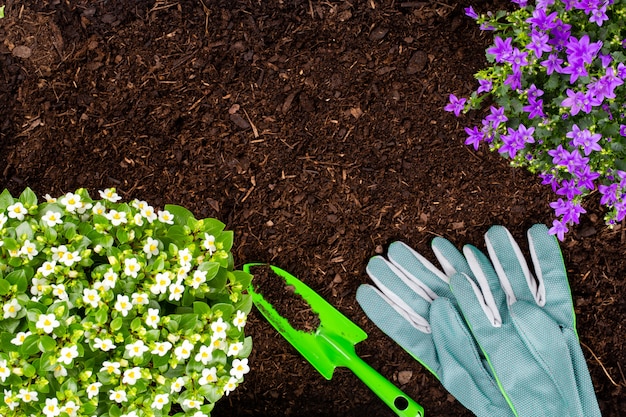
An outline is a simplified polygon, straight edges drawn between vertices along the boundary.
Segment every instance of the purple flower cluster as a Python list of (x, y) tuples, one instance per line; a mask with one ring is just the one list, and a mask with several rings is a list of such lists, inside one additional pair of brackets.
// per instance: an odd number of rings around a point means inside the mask
[[(519, 165), (527, 165), (534, 172), (539, 172), (544, 184), (551, 186), (559, 199), (550, 204), (556, 215), (551, 232), (562, 240), (570, 225), (579, 223), (580, 215), (586, 212), (581, 203), (582, 197), (597, 189), (602, 195), (601, 203), (609, 208), (608, 223), (620, 221), (626, 217), (626, 172), (613, 168), (617, 160), (626, 160), (626, 140), (620, 139), (626, 137), (624, 81), (626, 77), (626, 66), (623, 61), (626, 53), (626, 31), (610, 21), (616, 0), (537, 0), (533, 3), (526, 0), (512, 0), (520, 9), (507, 15), (507, 23), (500, 22), (491, 14), (481, 16), (471, 7), (465, 9), (466, 15), (476, 20), (482, 29), (496, 31), (493, 44), (486, 52), (494, 66), (477, 74), (479, 86), (469, 99), (459, 98), (452, 94), (445, 109), (460, 117), (460, 113), (480, 106), (483, 94), (491, 94), (495, 101), (480, 126), (467, 127), (465, 144), (478, 150), (482, 142)], [(620, 17), (626, 14), (622, 2), (618, 1)], [(523, 28), (520, 35), (520, 21)]]

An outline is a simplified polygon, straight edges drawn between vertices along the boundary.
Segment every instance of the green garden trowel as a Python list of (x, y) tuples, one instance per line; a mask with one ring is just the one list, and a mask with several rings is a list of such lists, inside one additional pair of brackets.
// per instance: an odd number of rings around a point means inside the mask
[[(424, 417), (423, 408), (356, 355), (354, 345), (367, 338), (367, 334), (305, 284), (289, 273), (277, 267), (270, 265), (274, 273), (283, 278), (286, 284), (293, 287), (295, 294), (299, 294), (310, 306), (313, 311), (319, 316), (320, 324), (314, 333), (294, 329), (287, 319), (279, 315), (272, 305), (264, 299), (262, 295), (254, 291), (252, 284), (248, 290), (256, 307), (262, 314), (284, 338), (300, 352), (326, 379), (331, 380), (335, 367), (347, 367), (360, 379), (399, 416), (408, 417)], [(243, 266), (243, 270), (250, 273), (250, 269), (256, 266), (268, 266), (262, 263), (250, 263)]]

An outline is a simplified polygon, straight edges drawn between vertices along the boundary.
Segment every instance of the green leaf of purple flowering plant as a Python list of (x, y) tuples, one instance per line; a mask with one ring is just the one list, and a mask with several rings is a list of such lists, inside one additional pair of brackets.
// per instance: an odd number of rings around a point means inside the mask
[(481, 109), (485, 99), (489, 98), (489, 110), (479, 126), (466, 127), (465, 144), (477, 150), (483, 145), (511, 160), (513, 166), (524, 167), (542, 177), (542, 183), (551, 187), (555, 194), (555, 201), (550, 204), (556, 217), (550, 232), (562, 240), (572, 225), (579, 223), (580, 216), (586, 212), (582, 205), (586, 196), (596, 190), (601, 194), (600, 204), (605, 208), (605, 221), (609, 226), (626, 219), (626, 24), (626, 0), (511, 0), (515, 7), (508, 11), (480, 13), (472, 7), (465, 9), (466, 15), (477, 22), (481, 30), (493, 32), (493, 44), (486, 49), (486, 60), (491, 65), (475, 74), (479, 86), (466, 98), (451, 94), (445, 109), (458, 117), (472, 109)]

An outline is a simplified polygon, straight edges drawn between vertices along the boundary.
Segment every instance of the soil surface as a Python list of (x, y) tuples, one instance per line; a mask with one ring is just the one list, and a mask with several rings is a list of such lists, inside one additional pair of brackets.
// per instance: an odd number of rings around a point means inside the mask
[[(364, 270), (369, 258), (401, 239), (434, 261), (429, 245), (434, 236), (444, 236), (459, 246), (470, 242), (484, 248), (483, 235), (492, 224), (504, 224), (520, 242), (532, 223), (551, 224), (553, 192), (527, 171), (511, 168), (505, 160), (484, 148), (476, 152), (464, 145), (464, 127), (481, 120), (479, 113), (458, 119), (443, 110), (450, 93), (466, 96), (477, 86), (472, 75), (486, 65), (484, 51), (491, 41), (462, 10), (472, 4), (477, 11), (502, 10), (507, 3), (477, 0), (402, 1), (386, 0), (71, 0), (4, 1), (6, 17), (0, 21), (0, 186), (16, 194), (29, 186), (39, 195), (59, 195), (83, 186), (92, 192), (114, 186), (125, 199), (139, 198), (159, 207), (168, 203), (186, 206), (198, 217), (217, 217), (235, 232), (234, 256), (238, 267), (251, 261), (273, 263), (300, 278), (370, 335), (356, 346), (359, 355), (423, 406), (429, 416), (471, 416), (434, 377), (369, 321), (354, 299), (357, 286), (370, 280)], [(625, 227), (606, 228), (596, 195), (586, 201), (587, 216), (561, 243), (574, 298), (581, 342), (604, 416), (626, 416), (626, 286)], [(392, 412), (347, 369), (338, 368), (331, 380), (325, 380), (254, 311), (245, 330), (255, 341), (246, 382), (216, 405), (214, 416), (393, 416)]]

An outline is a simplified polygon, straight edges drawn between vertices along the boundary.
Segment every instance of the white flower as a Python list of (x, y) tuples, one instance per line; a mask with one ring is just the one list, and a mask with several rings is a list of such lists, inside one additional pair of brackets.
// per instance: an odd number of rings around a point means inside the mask
[(171, 283), (171, 280), (168, 272), (161, 272), (156, 274), (155, 279), (155, 283), (150, 287), (150, 291), (155, 295), (162, 294), (166, 292), (168, 287)]
[(146, 201), (135, 199), (133, 199), (130, 204), (132, 204), (130, 205), (140, 211), (142, 210), (149, 205), (148, 204)]
[(8, 217), (16, 219), (22, 221), (27, 211), (21, 202), (17, 202), (17, 203), (11, 205), (7, 207)]
[(161, 210), (163, 211), (158, 211), (158, 220), (163, 223), (170, 224), (170, 225), (174, 223), (174, 218), (172, 214), (168, 211), (166, 210)]
[(67, 369), (61, 364), (57, 364), (57, 365), (54, 369), (53, 373), (55, 377), (56, 379), (67, 376)]
[(68, 251), (67, 247), (64, 245), (60, 245), (60, 246), (51, 248), (52, 256), (53, 261), (58, 261), (64, 257), (66, 252)]
[(205, 233), (205, 238), (202, 244), (202, 247), (207, 250), (208, 250), (211, 255), (217, 250), (216, 246), (215, 245), (215, 236)]
[(99, 191), (99, 195), (104, 199), (114, 203), (120, 200), (121, 198), (116, 192), (115, 188), (107, 188), (107, 189)]
[(218, 350), (226, 351), (227, 345), (226, 341), (221, 338), (213, 336), (211, 340), (211, 346), (213, 351)]
[(157, 342), (156, 341), (154, 349), (150, 352), (154, 355), (163, 356), (171, 349), (172, 345), (170, 342), (166, 341), (164, 342)]
[(45, 403), (45, 405), (42, 411), (47, 417), (54, 417), (58, 416), (61, 412), (61, 410), (58, 404), (58, 402), (57, 398), (46, 398)]
[(122, 314), (125, 318), (132, 307), (132, 303), (131, 303), (129, 298), (127, 295), (117, 294), (116, 301), (115, 306), (114, 304), (114, 309)]
[(195, 270), (192, 278), (192, 282), (191, 284), (192, 288), (197, 289), (198, 289), (200, 285), (206, 282), (207, 271)]
[(10, 376), (11, 372), (7, 364), (7, 360), (2, 359), (1, 361), (0, 359), (0, 380), (4, 383), (9, 376)]
[(93, 398), (99, 394), (99, 390), (102, 385), (103, 384), (99, 382), (96, 382), (89, 384), (86, 390), (89, 399)]
[(157, 394), (154, 400), (150, 406), (159, 410), (162, 410), (165, 405), (169, 403), (169, 394)]
[(118, 278), (118, 274), (111, 268), (110, 268), (104, 273), (103, 278), (103, 283), (106, 289), (108, 290), (114, 288), (116, 284)]
[(142, 357), (145, 352), (149, 350), (149, 349), (144, 343), (142, 340), (137, 340), (137, 341), (131, 344), (126, 345), (125, 348), (128, 353), (129, 357)]
[(140, 264), (136, 258), (128, 258), (124, 260), (125, 269), (124, 270), (124, 274), (131, 277), (136, 278), (141, 268)]
[(110, 390), (109, 393), (109, 399), (118, 403), (126, 402), (127, 400), (127, 395), (125, 391), (123, 390)]
[(21, 306), (16, 298), (12, 298), (9, 302), (4, 304), (3, 306), (4, 314), (4, 319), (10, 318), (14, 318), (16, 317), (18, 312), (22, 309), (22, 306)]
[(229, 394), (229, 393), (236, 389), (238, 380), (234, 377), (231, 377), (227, 382), (224, 387), (224, 393), (227, 397)]
[(20, 249), (20, 254), (24, 255), (25, 256), (30, 260), (31, 260), (39, 253), (34, 243), (30, 242), (30, 240), (26, 239)]
[(248, 358), (242, 359), (234, 359), (232, 363), (232, 367), (229, 373), (234, 377), (239, 380), (239, 379), (243, 378), (243, 375), (248, 373), (250, 369), (248, 365)]
[(133, 217), (133, 222), (135, 225), (139, 227), (143, 226), (144, 222), (143, 223), (143, 218), (140, 213), (135, 213)]
[(82, 299), (84, 303), (89, 305), (94, 308), (98, 308), (101, 298), (96, 289), (91, 289), (87, 288), (83, 290), (83, 295)]
[(172, 301), (176, 301), (180, 300), (184, 292), (184, 286), (179, 283), (174, 283), (169, 286), (169, 290), (170, 294), (168, 299)]
[(226, 337), (226, 331), (228, 326), (227, 322), (226, 324), (220, 316), (217, 320), (212, 323), (211, 324), (211, 329), (213, 332), (213, 338), (220, 338), (222, 339)]
[(110, 221), (113, 226), (118, 226), (122, 224), (123, 223), (127, 223), (126, 212), (119, 212), (115, 210), (111, 209), (105, 216)]
[(141, 378), (141, 368), (137, 367), (133, 367), (124, 371), (122, 382), (123, 384), (134, 385), (139, 378)]
[(56, 297), (63, 301), (68, 301), (69, 299), (67, 292), (66, 292), (64, 284), (51, 284), (52, 290), (53, 288), (52, 294)]
[(206, 345), (202, 345), (199, 350), (194, 359), (199, 362), (200, 362), (204, 365), (207, 365), (212, 359), (212, 349), (211, 347)]
[(210, 383), (217, 382), (218, 378), (217, 377), (217, 371), (216, 367), (213, 367), (209, 369), (204, 369), (203, 368), (201, 378), (197, 381), (201, 385), (206, 385)]
[(243, 343), (239, 342), (235, 342), (235, 343), (230, 344), (227, 352), (227, 356), (236, 356), (240, 353), (243, 348)]
[(106, 216), (106, 207), (99, 202), (97, 202), (93, 207), (92, 209), (92, 213), (95, 215), (99, 215)]
[(92, 204), (88, 202), (81, 201), (79, 205), (76, 208), (76, 212), (79, 214), (84, 214), (85, 212), (93, 207), (93, 204)]
[(159, 251), (159, 241), (150, 237), (148, 237), (145, 244), (144, 243), (143, 250), (145, 254), (146, 252), (146, 258), (149, 259), (153, 256), (154, 256), (158, 255)]
[(68, 251), (63, 253), (63, 256), (58, 261), (69, 267), (78, 262), (82, 259), (78, 251), (74, 251), (72, 252)]
[(124, 414), (119, 415), (121, 416), (119, 417), (138, 417), (137, 413), (134, 410)]
[(18, 398), (24, 402), (27, 403), (33, 401), (37, 401), (38, 399), (38, 392), (34, 391), (30, 391), (26, 389), (22, 388), (21, 388), (19, 392), (16, 396)]
[(57, 225), (59, 225), (63, 223), (62, 217), (63, 215), (54, 211), (48, 210), (41, 218), (48, 227), (53, 227)]
[(199, 411), (195, 412), (192, 416), (193, 417), (209, 417), (209, 416), (201, 411)]
[(147, 207), (142, 208), (140, 212), (143, 217), (150, 223), (154, 223), (152, 222), (157, 219), (157, 216), (154, 210), (154, 208), (150, 206), (145, 206)]
[(174, 353), (178, 361), (180, 361), (185, 360), (189, 358), (194, 347), (192, 343), (188, 340), (184, 340), (182, 344), (180, 346), (176, 347)]
[(241, 331), (244, 326), (245, 326), (247, 318), (247, 317), (244, 311), (239, 310), (236, 312), (236, 316), (233, 320), (233, 324), (237, 329)]
[(115, 343), (114, 345), (111, 339), (102, 339), (98, 337), (97, 336), (94, 340), (94, 347), (103, 351), (108, 351), (116, 348), (116, 347)]
[(182, 405), (185, 407), (190, 409), (194, 408), (198, 409), (200, 408), (202, 404), (201, 402), (194, 399), (185, 399)]
[(155, 329), (157, 328), (161, 318), (160, 319), (159, 310), (157, 309), (149, 308), (146, 317), (145, 321), (147, 326), (149, 326)]
[(66, 404), (61, 407), (61, 411), (68, 414), (69, 417), (75, 417), (77, 416), (77, 412), (79, 408), (75, 402), (73, 401), (68, 401)]
[(4, 213), (0, 213), (0, 229), (2, 229), (8, 220), (7, 216)]
[(103, 384), (100, 382), (93, 382), (87, 386), (87, 398), (91, 399), (100, 393), (100, 388)]
[(80, 195), (69, 192), (63, 197), (59, 200), (60, 204), (64, 205), (66, 210), (72, 214), (77, 208), (82, 206), (81, 199)]
[(186, 249), (179, 250), (178, 253), (178, 257), (180, 265), (183, 266), (190, 265), (193, 260), (193, 256), (188, 248), (184, 248)]
[(149, 299), (146, 293), (133, 293), (132, 296), (132, 304), (137, 305), (145, 305), (149, 304)]
[(121, 366), (119, 362), (104, 361), (100, 370), (100, 372), (106, 371), (109, 374), (114, 374), (119, 375), (121, 374), (120, 367)]
[(31, 335), (32, 335), (32, 332), (28, 331), (26, 332), (18, 332), (15, 336), (11, 341), (11, 343), (17, 346), (21, 346), (26, 338)]
[(19, 403), (15, 398), (12, 391), (10, 390), (6, 390), (5, 388), (4, 393), (4, 401), (7, 406), (12, 410), (14, 410)]
[(183, 378), (182, 377), (178, 377), (171, 385), (170, 390), (171, 393), (176, 392), (178, 392), (177, 393), (181, 391), (185, 384), (185, 382)]
[(76, 344), (71, 346), (67, 347), (63, 347), (61, 350), (60, 355), (57, 361), (66, 365), (70, 365), (75, 358), (78, 357), (78, 352)]
[(60, 326), (60, 322), (56, 318), (55, 314), (40, 314), (36, 323), (36, 328), (42, 330), (46, 333), (53, 333), (54, 329)]
[[(52, 260), (54, 261), (46, 261), (37, 269), (37, 273), (40, 273), (43, 277), (47, 277), (53, 273), (54, 273), (56, 264), (56, 261)], [(33, 277), (33, 284), (35, 279)], [(47, 285), (47, 280), (46, 283)]]

